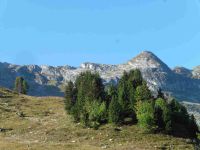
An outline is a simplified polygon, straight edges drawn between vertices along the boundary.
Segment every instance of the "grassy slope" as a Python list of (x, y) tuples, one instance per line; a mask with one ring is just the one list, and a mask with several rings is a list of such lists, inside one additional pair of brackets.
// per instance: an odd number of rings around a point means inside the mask
[[(0, 127), (6, 130), (0, 133), (0, 149), (3, 150), (48, 150), (65, 150), (69, 149), (80, 150), (96, 150), (104, 148), (111, 149), (119, 150), (140, 149), (170, 149), (170, 145), (174, 149), (193, 149), (193, 145), (187, 144), (185, 139), (176, 138), (164, 135), (143, 134), (139, 128), (136, 125), (132, 126), (123, 126), (120, 131), (114, 131), (115, 127), (108, 125), (102, 126), (99, 130), (87, 129), (83, 128), (78, 124), (73, 123), (69, 116), (65, 112), (63, 106), (63, 102), (62, 98), (50, 97), (40, 98), (25, 96), (18, 96), (3, 89), (0, 89), (0, 95), (5, 98), (0, 98)], [(22, 116), (24, 115), (26, 117), (19, 117)], [(7, 98), (6, 95), (10, 95)]]

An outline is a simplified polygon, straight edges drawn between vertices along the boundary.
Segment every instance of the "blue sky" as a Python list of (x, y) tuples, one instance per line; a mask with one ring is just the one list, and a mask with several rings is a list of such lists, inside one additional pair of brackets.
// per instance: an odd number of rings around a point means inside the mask
[(0, 61), (21, 64), (47, 64), (56, 66), (59, 65), (67, 65), (78, 66), (83, 62), (87, 61), (92, 62), (110, 64), (116, 64), (123, 63), (135, 56), (143, 50), (148, 50), (153, 52), (171, 67), (177, 66), (183, 66), (191, 68), (200, 64), (200, 0), (0, 0)]

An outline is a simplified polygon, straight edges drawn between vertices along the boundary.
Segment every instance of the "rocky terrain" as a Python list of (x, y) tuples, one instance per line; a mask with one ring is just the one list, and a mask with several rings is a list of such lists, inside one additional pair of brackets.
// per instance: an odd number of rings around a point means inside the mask
[(173, 70), (170, 68), (156, 56), (152, 52), (145, 51), (140, 54), (129, 61), (123, 64), (115, 65), (111, 65), (91, 63), (87, 62), (82, 64), (78, 68), (69, 66), (59, 66), (57, 67), (42, 65), (43, 66), (31, 65), (22, 66), (5, 63), (0, 63), (0, 86), (6, 87), (12, 89), (14, 81), (17, 76), (23, 76), (28, 82), (30, 86), (30, 90), (29, 94), (37, 96), (62, 96), (65, 83), (70, 80), (74, 81), (79, 74), (84, 71), (89, 70), (93, 72), (98, 72), (102, 78), (105, 84), (111, 83), (116, 84), (119, 79), (122, 75), (124, 71), (129, 71), (137, 68), (141, 70), (144, 79), (146, 80), (151, 91), (156, 94), (157, 90), (160, 88), (168, 95), (175, 97), (181, 100), (196, 102), (200, 102), (200, 67), (196, 67), (193, 71), (182, 67), (177, 67)]

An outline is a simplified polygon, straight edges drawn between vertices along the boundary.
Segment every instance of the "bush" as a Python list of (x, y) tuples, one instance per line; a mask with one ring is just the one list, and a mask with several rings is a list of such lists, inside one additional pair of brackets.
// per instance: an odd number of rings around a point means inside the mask
[(94, 128), (97, 129), (99, 127), (101, 123), (106, 122), (107, 118), (107, 115), (106, 106), (105, 102), (99, 103), (101, 102), (95, 101), (91, 102), (93, 103), (88, 103), (87, 105), (88, 111), (89, 117), (88, 115), (89, 126)]

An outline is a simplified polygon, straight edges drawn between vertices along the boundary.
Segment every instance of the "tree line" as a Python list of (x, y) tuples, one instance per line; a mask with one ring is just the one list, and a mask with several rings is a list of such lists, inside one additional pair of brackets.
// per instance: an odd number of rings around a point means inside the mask
[(69, 114), (73, 117), (74, 121), (79, 122), (85, 126), (90, 127), (97, 129), (101, 125), (106, 123), (110, 123), (118, 125), (129, 124), (137, 124), (146, 132), (160, 132), (164, 133), (183, 137), (196, 138), (199, 131), (195, 119), (193, 115), (189, 115), (185, 107), (178, 102), (174, 99), (170, 100), (170, 99), (165, 98), (161, 90), (158, 91), (158, 95), (155, 99), (152, 94), (148, 88), (147, 83), (143, 79), (140, 70), (136, 69), (129, 72), (130, 73), (125, 72), (119, 81), (117, 85), (112, 85), (104, 86), (103, 82), (98, 73), (92, 73), (88, 71), (80, 74), (74, 83), (70, 81), (67, 85), (65, 91), (65, 108)]

